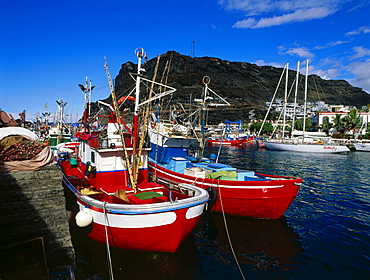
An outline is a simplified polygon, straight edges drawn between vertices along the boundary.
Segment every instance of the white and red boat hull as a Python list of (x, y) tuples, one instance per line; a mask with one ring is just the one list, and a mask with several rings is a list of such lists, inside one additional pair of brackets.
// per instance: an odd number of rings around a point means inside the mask
[[(190, 233), (198, 221), (203, 209), (204, 205), (197, 207), (187, 209), (183, 209), (172, 212), (142, 215), (138, 218), (131, 215), (114, 214), (108, 213), (108, 219), (110, 224), (107, 230), (109, 245), (120, 248), (138, 250), (168, 252), (175, 252), (184, 238)], [(87, 235), (92, 239), (102, 243), (106, 243), (107, 238), (105, 234), (104, 217), (103, 212), (93, 210), (94, 220), (98, 217), (103, 218), (100, 222), (93, 222), (92, 231)], [(186, 218), (188, 212), (193, 212), (198, 215)], [(115, 220), (119, 223), (114, 223)]]
[[(208, 198), (208, 194), (204, 191), (198, 198), (194, 197), (188, 198), (186, 202), (180, 200), (148, 204), (120, 204), (114, 203), (116, 198), (105, 193), (101, 193), (94, 195), (82, 195), (68, 179), (64, 174), (63, 179), (63, 183), (66, 193), (67, 204), (76, 213), (86, 207), (90, 209), (93, 217), (92, 222), (88, 228), (89, 231), (87, 235), (92, 239), (111, 246), (126, 249), (150, 251), (171, 252), (175, 252), (181, 243), (192, 230), (198, 222)], [(199, 192), (199, 189), (190, 186), (194, 192)], [(154, 186), (152, 182), (150, 186)]]

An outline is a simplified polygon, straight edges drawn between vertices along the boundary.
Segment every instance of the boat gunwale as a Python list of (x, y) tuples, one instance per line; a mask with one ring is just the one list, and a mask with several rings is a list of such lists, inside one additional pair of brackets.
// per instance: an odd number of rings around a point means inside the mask
[[(297, 177), (269, 175), (257, 173), (255, 174), (261, 175), (267, 178), (277, 178), (272, 180), (250, 181), (226, 180), (220, 180), (208, 178), (201, 178), (193, 176), (170, 170), (163, 165), (157, 162), (152, 159), (149, 159), (148, 166), (153, 163), (152, 168), (161, 172), (167, 172), (171, 177), (176, 176), (184, 180), (192, 181), (193, 184), (199, 183), (197, 184), (208, 185), (214, 187), (241, 189), (247, 190), (252, 189), (264, 189), (281, 188), (286, 187), (284, 183), (288, 182), (298, 186), (302, 185), (302, 179)], [(176, 173), (180, 174), (182, 176), (176, 175)], [(263, 184), (265, 185), (258, 185), (258, 183)], [(159, 168), (165, 169), (161, 171)], [(248, 185), (252, 183), (254, 185)]]
[(191, 207), (206, 203), (209, 198), (208, 192), (206, 190), (187, 184), (181, 184), (195, 192), (195, 196), (190, 197), (171, 202), (172, 201), (168, 201), (159, 203), (143, 204), (121, 204), (105, 202), (98, 200), (86, 195), (81, 194), (73, 184), (68, 180), (67, 176), (63, 174), (63, 181), (69, 189), (74, 193), (77, 198), (87, 205), (89, 205), (100, 209), (104, 209), (112, 213), (123, 214), (131, 214), (135, 215), (140, 214), (148, 214), (164, 212), (168, 212)]

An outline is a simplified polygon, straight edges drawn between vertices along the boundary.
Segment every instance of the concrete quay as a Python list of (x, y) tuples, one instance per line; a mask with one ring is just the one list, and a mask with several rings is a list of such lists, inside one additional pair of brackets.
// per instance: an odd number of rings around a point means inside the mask
[[(24, 260), (28, 253), (22, 251), (27, 251), (27, 247), (31, 247), (28, 242), (31, 240), (40, 240), (44, 251), (45, 266), (49, 269), (54, 267), (69, 266), (73, 266), (74, 262), (74, 250), (72, 244), (65, 208), (65, 200), (61, 180), (63, 176), (56, 165), (51, 165), (35, 171), (4, 173), (0, 173), (0, 250), (3, 261), (12, 260), (13, 248), (21, 248), (19, 252), (20, 256), (16, 256), (15, 260)], [(17, 270), (21, 269), (21, 263), (15, 264), (8, 265), (14, 265)], [(0, 275), (0, 279), (7, 279), (1, 276), (4, 272), (4, 267), (0, 271)]]

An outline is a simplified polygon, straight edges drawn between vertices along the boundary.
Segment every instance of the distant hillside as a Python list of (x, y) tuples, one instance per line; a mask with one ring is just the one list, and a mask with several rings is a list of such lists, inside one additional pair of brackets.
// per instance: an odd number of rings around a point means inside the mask
[[(172, 102), (188, 103), (191, 98), (200, 98), (203, 89), (202, 78), (207, 75), (211, 78), (210, 88), (230, 102), (233, 105), (209, 112), (209, 123), (217, 123), (225, 119), (234, 120), (240, 119), (247, 120), (249, 116), (249, 111), (254, 109), (256, 114), (262, 114), (266, 111), (265, 102), (270, 101), (275, 91), (283, 69), (269, 66), (263, 66), (242, 62), (232, 62), (210, 57), (189, 57), (170, 50), (161, 56), (156, 81), (160, 81), (166, 65), (170, 61), (170, 69), (167, 76), (167, 84), (177, 89), (173, 96)], [(370, 103), (370, 95), (361, 89), (351, 86), (346, 80), (325, 80), (316, 75), (309, 75), (308, 84), (308, 101), (323, 101), (329, 104), (353, 105), (359, 108)], [(128, 73), (136, 71), (136, 64), (126, 61), (115, 80), (116, 93), (118, 97), (125, 95), (132, 89), (133, 82)], [(145, 62), (145, 76), (152, 79), (157, 57)], [(302, 74), (299, 89), (299, 103), (303, 103), (304, 85), (304, 78)], [(289, 87), (295, 82), (296, 71), (289, 71)], [(284, 98), (284, 81), (279, 90), (277, 97)], [(293, 92), (289, 101), (293, 101)]]

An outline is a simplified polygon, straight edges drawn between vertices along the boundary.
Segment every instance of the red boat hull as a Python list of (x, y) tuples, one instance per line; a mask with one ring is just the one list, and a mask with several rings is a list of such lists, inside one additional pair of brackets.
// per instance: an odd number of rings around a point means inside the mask
[(298, 178), (268, 175), (262, 175), (272, 178), (279, 178), (279, 180), (257, 181), (237, 181), (221, 180), (205, 178), (198, 178), (180, 173), (171, 171), (161, 166), (149, 161), (149, 172), (158, 178), (165, 181), (175, 183), (184, 183), (193, 184), (198, 187), (205, 189), (211, 187), (217, 192), (217, 198), (212, 207), (212, 210), (229, 214), (259, 218), (277, 219), (282, 216), (285, 211), (292, 203), (298, 192), (302, 179)]
[(220, 138), (212, 139), (208, 139), (207, 142), (211, 145), (224, 145), (229, 146), (227, 145), (235, 146), (247, 144), (252, 142), (253, 140), (254, 142), (254, 137), (252, 136), (253, 137), (243, 138), (239, 138), (231, 140), (227, 139), (218, 139)]
[(240, 140), (218, 140), (220, 139), (210, 140), (211, 139), (207, 140), (209, 144), (214, 145), (229, 145), (233, 146), (242, 144), (242, 143), (238, 141)]

